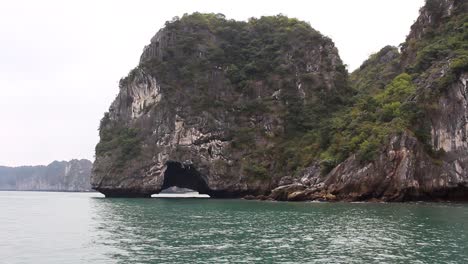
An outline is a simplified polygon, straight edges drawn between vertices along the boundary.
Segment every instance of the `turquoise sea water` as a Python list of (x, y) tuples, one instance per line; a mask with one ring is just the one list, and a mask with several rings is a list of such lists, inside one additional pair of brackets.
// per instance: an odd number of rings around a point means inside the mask
[(8, 192), (0, 192), (0, 263), (185, 263), (468, 263), (468, 204), (395, 204), (299, 203), (204, 199), (104, 199), (98, 194), (84, 193)]

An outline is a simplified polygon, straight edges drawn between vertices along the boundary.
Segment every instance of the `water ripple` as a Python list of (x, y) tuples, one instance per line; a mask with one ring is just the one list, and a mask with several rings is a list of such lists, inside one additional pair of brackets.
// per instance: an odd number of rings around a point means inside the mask
[[(468, 261), (466, 226), (464, 219), (468, 219), (468, 210), (467, 206), (428, 204), (349, 204), (285, 203), (227, 200), (131, 200), (119, 199), (111, 200), (95, 199), (93, 208), (97, 230), (101, 230), (96, 240), (117, 251), (122, 252), (117, 259), (119, 263), (250, 263), (254, 262), (271, 263), (460, 263)], [(119, 241), (119, 244), (109, 244), (104, 241)]]
[(0, 247), (1, 263), (223, 263), (468, 263), (468, 205), (415, 203), (410, 204), (324, 203), (296, 203), (203, 199), (113, 199), (93, 198), (94, 194), (77, 194), (0, 192), (0, 205), (2, 212), (0, 219)]

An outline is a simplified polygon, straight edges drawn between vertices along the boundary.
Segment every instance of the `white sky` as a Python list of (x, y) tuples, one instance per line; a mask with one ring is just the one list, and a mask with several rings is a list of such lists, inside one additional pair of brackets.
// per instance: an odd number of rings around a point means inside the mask
[(352, 70), (359, 66), (368, 56), (388, 44), (397, 45), (404, 41), (411, 25), (417, 17), (419, 8), (424, 4), (424, 0), (288, 0), (267, 0), (263, 1), (245, 0), (228, 1), (214, 0), (191, 1), (187, 0), (154, 1), (146, 0), (123, 1), (115, 0), (82, 0), (78, 1), (52, 0), (0, 0), (0, 164), (9, 166), (47, 164), (54, 160), (68, 160), (74, 158), (94, 159), (94, 148), (98, 140), (98, 127), (99, 121), (118, 92), (118, 80), (137, 65), (143, 47), (165, 22), (173, 17), (196, 11), (222, 13), (228, 18), (243, 20), (255, 16), (283, 14), (310, 22), (312, 27), (333, 39), (345, 64)]

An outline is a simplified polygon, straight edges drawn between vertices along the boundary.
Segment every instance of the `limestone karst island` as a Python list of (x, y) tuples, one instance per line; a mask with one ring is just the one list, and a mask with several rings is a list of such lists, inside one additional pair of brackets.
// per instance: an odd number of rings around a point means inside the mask
[(349, 74), (332, 40), (321, 34), (306, 22), (280, 15), (250, 19), (246, 22), (227, 19), (222, 15), (195, 13), (168, 21), (144, 49), (139, 64), (120, 80), (118, 95), (100, 122), (100, 135), (92, 176), (92, 187), (108, 197), (147, 197), (171, 186), (186, 187), (217, 198), (252, 198), (296, 201), (311, 200), (331, 200), (361, 201), (376, 199), (385, 201), (440, 200), (468, 200), (468, 115), (467, 82), (468, 78), (467, 1), (438, 0), (426, 2), (406, 39), (399, 47), (386, 46), (366, 60), (358, 69)]

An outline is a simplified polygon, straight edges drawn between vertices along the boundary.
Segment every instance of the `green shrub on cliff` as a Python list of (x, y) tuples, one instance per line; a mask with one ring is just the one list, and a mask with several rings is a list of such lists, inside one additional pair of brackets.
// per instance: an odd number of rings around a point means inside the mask
[(248, 163), (244, 168), (247, 178), (248, 177), (252, 180), (262, 180), (266, 178), (268, 178), (268, 170), (263, 166), (259, 164), (252, 163)]
[(287, 160), (286, 165), (289, 169), (299, 171), (313, 161), (319, 159), (324, 174), (328, 172), (355, 152), (359, 160), (364, 162), (373, 160), (379, 152), (380, 148), (389, 140), (389, 136), (400, 133), (405, 130), (411, 130), (413, 121), (418, 117), (419, 109), (410, 99), (415, 93), (415, 88), (410, 75), (405, 73), (399, 75), (379, 93), (373, 96), (357, 97), (354, 105), (337, 112), (330, 118), (322, 119), (318, 129), (310, 131), (300, 138), (294, 139), (283, 150), (283, 158)]
[[(414, 109), (408, 106), (414, 104), (410, 100), (411, 96), (415, 94), (415, 88), (410, 75), (404, 73), (399, 75), (379, 93), (374, 96), (365, 98), (360, 104), (351, 108), (347, 114), (336, 116), (337, 119), (341, 119), (345, 125), (340, 127), (335, 127), (334, 134), (344, 138), (340, 140), (342, 145), (338, 146), (331, 144), (329, 150), (341, 159), (348, 155), (342, 155), (343, 150), (349, 153), (357, 152), (359, 158), (363, 161), (369, 161), (373, 159), (377, 153), (377, 150), (383, 145), (390, 135), (401, 132), (406, 129), (411, 129), (411, 122), (414, 118), (413, 113)], [(353, 120), (348, 122), (345, 120)], [(336, 140), (331, 142), (337, 142)]]
[(101, 156), (107, 153), (117, 153), (117, 166), (120, 167), (124, 165), (126, 161), (130, 160), (134, 158), (139, 154), (140, 150), (140, 146), (139, 144), (141, 140), (138, 134), (138, 130), (134, 128), (122, 128), (118, 129), (101, 129), (100, 134), (100, 142), (96, 146), (95, 150), (97, 155)]
[(351, 83), (360, 95), (368, 94), (373, 95), (379, 92), (395, 77), (402, 72), (400, 65), (400, 54), (397, 47), (390, 46), (386, 46), (376, 53), (371, 55), (359, 68), (350, 74), (350, 79)]
[(458, 74), (465, 71), (468, 71), (468, 54), (466, 55), (461, 55), (456, 58), (452, 59), (450, 66), (451, 70), (456, 74)]
[[(464, 10), (465, 7), (461, 4), (458, 9), (452, 10), (453, 14), (449, 17), (444, 17), (437, 8), (432, 8), (435, 16), (431, 18), (436, 22), (429, 28), (425, 29), (424, 35), (420, 40), (410, 42), (404, 47), (416, 51), (416, 59), (414, 64), (410, 65), (407, 69), (409, 73), (420, 73), (429, 68), (434, 61), (446, 58), (452, 60), (451, 69), (453, 73), (457, 73), (460, 69), (466, 69), (467, 65), (468, 51), (468, 15)], [(429, 1), (427, 6), (431, 9), (430, 6)], [(434, 1), (434, 5), (437, 6), (437, 2)]]

